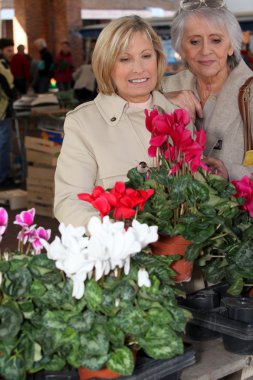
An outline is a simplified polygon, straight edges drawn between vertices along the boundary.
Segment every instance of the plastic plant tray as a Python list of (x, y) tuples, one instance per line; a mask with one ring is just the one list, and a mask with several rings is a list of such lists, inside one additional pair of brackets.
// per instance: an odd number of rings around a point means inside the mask
[[(129, 376), (121, 376), (116, 379), (133, 380), (179, 380), (179, 376), (182, 370), (196, 362), (195, 353), (196, 353), (191, 344), (185, 343), (184, 353), (173, 358), (168, 360), (156, 360), (146, 356), (144, 352), (140, 351), (137, 353), (137, 357), (135, 369), (133, 375)], [(69, 372), (43, 372), (32, 375), (27, 379), (32, 380), (78, 380), (78, 375), (76, 370), (73, 370)]]
[(194, 364), (196, 361), (195, 355), (196, 353), (192, 346), (186, 343), (184, 353), (173, 358), (168, 360), (156, 360), (146, 356), (142, 351), (138, 352), (137, 357), (135, 369), (133, 375), (125, 377), (120, 377), (117, 379), (132, 380), (178, 380), (180, 374), (183, 369), (189, 366)]
[[(213, 286), (188, 295), (184, 300), (179, 300), (180, 304), (191, 312), (193, 317), (187, 325), (187, 334), (192, 338), (196, 328), (203, 329), (203, 333), (208, 331), (220, 333), (223, 338), (224, 345), (226, 349), (232, 352), (240, 354), (248, 354), (253, 355), (253, 319), (251, 323), (247, 323), (237, 320), (229, 318), (227, 308), (222, 305), (222, 300), (227, 297), (236, 298), (228, 295), (226, 291), (227, 286), (223, 284), (218, 284)], [(217, 299), (213, 300), (205, 301), (205, 293), (209, 295), (213, 292), (215, 295), (218, 294), (218, 304)]]

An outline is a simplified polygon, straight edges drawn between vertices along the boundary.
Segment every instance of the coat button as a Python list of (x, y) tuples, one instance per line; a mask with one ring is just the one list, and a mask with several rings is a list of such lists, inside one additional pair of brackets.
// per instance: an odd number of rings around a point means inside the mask
[(116, 121), (116, 117), (112, 117), (110, 120), (113, 122), (114, 121)]

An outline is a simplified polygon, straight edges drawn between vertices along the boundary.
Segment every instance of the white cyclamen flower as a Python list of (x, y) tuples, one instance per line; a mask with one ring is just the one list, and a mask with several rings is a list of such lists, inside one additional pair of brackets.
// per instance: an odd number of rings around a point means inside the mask
[(147, 224), (143, 224), (136, 220), (133, 220), (131, 229), (132, 228), (136, 236), (136, 238), (140, 243), (142, 248), (144, 248), (149, 244), (157, 241), (158, 239), (158, 226), (150, 226), (150, 228)]
[(138, 286), (140, 287), (144, 286), (146, 287), (150, 287), (151, 285), (151, 281), (150, 281), (148, 272), (143, 268), (141, 268), (140, 270), (139, 268), (138, 275)]
[(117, 266), (123, 267), (130, 256), (131, 256), (141, 251), (141, 244), (136, 238), (136, 234), (131, 229), (125, 230), (124, 223), (122, 222), (112, 222), (107, 215), (103, 219), (103, 223), (98, 217), (92, 217), (88, 225), (88, 229), (91, 235), (88, 247), (89, 257), (105, 261), (103, 266), (101, 262), (96, 264), (96, 271), (99, 270), (98, 278), (100, 278), (103, 267), (109, 270), (108, 263), (109, 262), (111, 271)]

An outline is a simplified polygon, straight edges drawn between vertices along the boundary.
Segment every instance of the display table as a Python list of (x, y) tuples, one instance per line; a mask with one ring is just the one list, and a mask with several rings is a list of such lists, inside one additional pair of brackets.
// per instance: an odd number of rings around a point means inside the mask
[(247, 355), (240, 355), (232, 353), (226, 350), (223, 345), (222, 338), (200, 342), (192, 341), (190, 342), (196, 350), (196, 363), (193, 365), (183, 370), (180, 377), (180, 380), (211, 380), (222, 379), (226, 376), (231, 375), (231, 377), (226, 377), (226, 379), (236, 380), (253, 379), (253, 356)]

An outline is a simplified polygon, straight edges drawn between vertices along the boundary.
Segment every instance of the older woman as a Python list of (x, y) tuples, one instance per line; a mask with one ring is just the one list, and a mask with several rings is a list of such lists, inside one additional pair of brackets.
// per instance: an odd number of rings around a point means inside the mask
[[(196, 105), (200, 117), (196, 117), (196, 126), (203, 126), (207, 134), (206, 154), (207, 158), (207, 163), (225, 178), (238, 179), (253, 172), (253, 165), (243, 167), (244, 153), (244, 128), (238, 105), (238, 97), (239, 89), (246, 79), (252, 76), (252, 72), (244, 62), (240, 54), (242, 34), (239, 24), (235, 17), (226, 7), (223, 0), (181, 0), (179, 12), (173, 21), (171, 31), (172, 43), (175, 49), (186, 63), (188, 69), (165, 79), (163, 86), (163, 92), (175, 92), (167, 95), (170, 100), (184, 108), (188, 108), (192, 104), (194, 109)], [(188, 93), (178, 96), (178, 91), (192, 90), (197, 99)], [(253, 96), (251, 102), (251, 109), (253, 110)], [(253, 111), (251, 113), (253, 128)]]
[(61, 152), (57, 165), (55, 179), (55, 215), (59, 221), (73, 224), (74, 226), (85, 225), (95, 210), (88, 203), (78, 200), (77, 193), (92, 192), (95, 185), (100, 185), (106, 188), (112, 187), (119, 180), (125, 181), (128, 170), (143, 160), (152, 165), (147, 152), (150, 136), (145, 127), (145, 108), (150, 110), (154, 107), (159, 106), (167, 112), (171, 112), (175, 109), (158, 90), (164, 73), (165, 61), (160, 39), (149, 24), (137, 16), (129, 16), (114, 20), (105, 27), (98, 38), (93, 54), (92, 63), (93, 70), (97, 81), (99, 92), (98, 96), (92, 101), (81, 105), (67, 115), (64, 128), (65, 135)]

